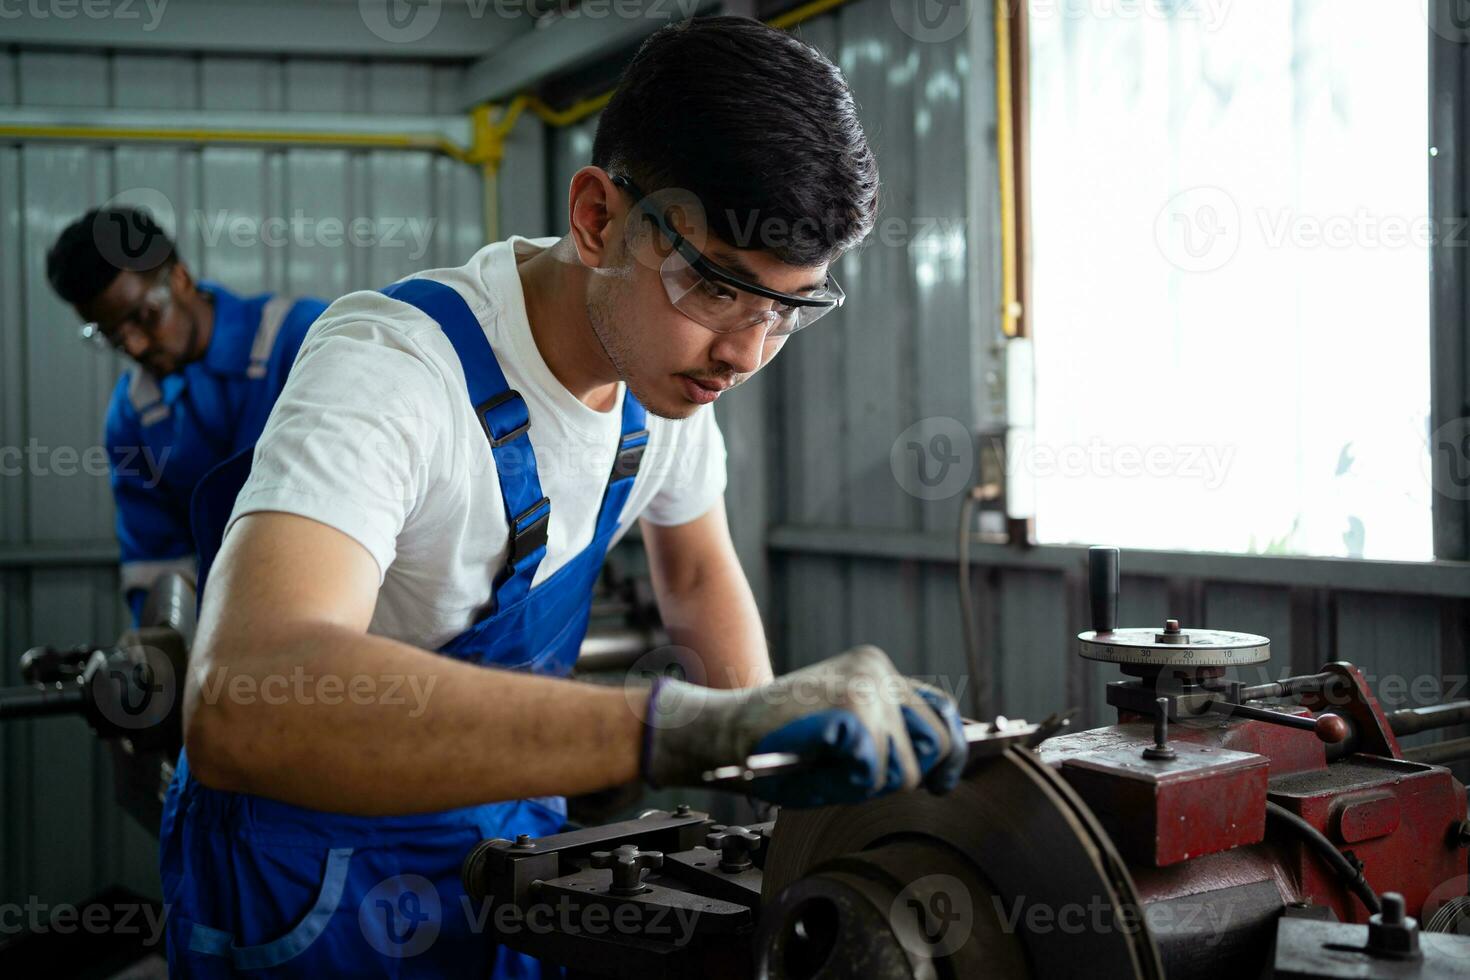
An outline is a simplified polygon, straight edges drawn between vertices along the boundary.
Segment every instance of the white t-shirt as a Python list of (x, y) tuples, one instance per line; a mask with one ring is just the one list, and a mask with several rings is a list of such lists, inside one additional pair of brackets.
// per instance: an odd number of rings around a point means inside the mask
[[(255, 451), (252, 475), (236, 500), (230, 523), (251, 512), (278, 511), (300, 515), (331, 526), (362, 544), (378, 563), (381, 584), (369, 631), (434, 650), (467, 629), (490, 598), (492, 580), (504, 565), (509, 533), (494, 458), (469, 400), (462, 365), (439, 325), (416, 308), (373, 291), (351, 293), (334, 302), (311, 328)], [(619, 439), (624, 388), (620, 382), (613, 410), (599, 413), (574, 397), (550, 372), (531, 334), (515, 258), (549, 246), (556, 239), (512, 239), (482, 248), (465, 266), (420, 274), (455, 288), (479, 320), (511, 387), (525, 397), (542, 493), (552, 501), (547, 550), (533, 582), (544, 581), (589, 544)], [(619, 537), (640, 517), (661, 525), (682, 524), (704, 515), (726, 489), (725, 447), (712, 411), (703, 406), (688, 420), (671, 421), (648, 415), (649, 441), (620, 520)]]

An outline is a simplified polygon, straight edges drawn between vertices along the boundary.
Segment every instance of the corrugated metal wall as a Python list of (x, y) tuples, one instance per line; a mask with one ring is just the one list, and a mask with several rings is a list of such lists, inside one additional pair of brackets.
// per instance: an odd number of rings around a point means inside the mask
[[(75, 315), (52, 295), (44, 277), (44, 253), (63, 226), (88, 208), (125, 191), (124, 200), (152, 204), (162, 195), (173, 211), (181, 254), (195, 272), (245, 294), (268, 290), (332, 298), (351, 289), (380, 286), (417, 269), (461, 263), (483, 243), (481, 181), (476, 169), (427, 152), (239, 148), (111, 147), (74, 144), (0, 144), (0, 446), (35, 448), (18, 474), (0, 476), (0, 683), (17, 684), (16, 659), (30, 645), (108, 642), (125, 625), (117, 596), (111, 501), (106, 479), (77, 460), (100, 443), (104, 407), (122, 363), (77, 344)], [(265, 58), (156, 56), (0, 49), (0, 105), (283, 112), (320, 111), (361, 115), (363, 129), (378, 130), (373, 114), (454, 114), (460, 69), (443, 65)], [(0, 726), (0, 902), (74, 902), (113, 882), (157, 895), (155, 843), (112, 804), (110, 764), (82, 720), (63, 719)], [(355, 245), (326, 222), (373, 218)], [(300, 231), (280, 230), (294, 218)]]

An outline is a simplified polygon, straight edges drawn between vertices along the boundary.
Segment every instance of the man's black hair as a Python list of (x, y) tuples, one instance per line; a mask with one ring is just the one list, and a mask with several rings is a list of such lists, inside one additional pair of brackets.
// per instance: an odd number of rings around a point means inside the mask
[(102, 293), (123, 270), (144, 273), (172, 266), (176, 260), (174, 243), (145, 208), (119, 207), (91, 209), (63, 230), (47, 254), (47, 276), (52, 287), (63, 300), (75, 306), (89, 302)]
[(647, 194), (675, 187), (698, 198), (713, 235), (737, 248), (765, 250), (790, 266), (820, 265), (859, 243), (874, 225), (880, 177), (846, 82), (838, 68), (812, 46), (785, 32), (748, 18), (722, 16), (696, 19), (661, 29), (642, 44), (600, 119), (592, 151), (592, 164), (612, 173), (627, 175)]

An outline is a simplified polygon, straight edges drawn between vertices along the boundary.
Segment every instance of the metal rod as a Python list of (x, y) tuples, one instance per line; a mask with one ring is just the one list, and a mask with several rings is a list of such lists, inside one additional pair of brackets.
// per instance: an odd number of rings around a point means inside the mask
[(1242, 689), (1239, 695), (1242, 701), (1287, 697), (1319, 690), (1338, 679), (1338, 675), (1331, 673), (1320, 673), (1282, 678), (1278, 681), (1249, 686)]
[(1288, 714), (1229, 702), (1212, 700), (1205, 706), (1205, 710), (1223, 715), (1250, 719), (1311, 732), (1326, 744), (1340, 743), (1351, 736), (1351, 727), (1345, 719), (1333, 712), (1325, 712), (1315, 717)]
[(1470, 723), (1470, 700), (1462, 700), (1418, 708), (1404, 709), (1388, 713), (1387, 718), (1394, 735), (1407, 735), (1429, 730)]
[(64, 687), (39, 685), (0, 689), (0, 721), (16, 720), (79, 713), (84, 705), (84, 690), (75, 684), (68, 684)]
[(1426, 764), (1439, 765), (1463, 759), (1470, 758), (1470, 737), (1467, 737), (1403, 749), (1402, 756), (1405, 760)]

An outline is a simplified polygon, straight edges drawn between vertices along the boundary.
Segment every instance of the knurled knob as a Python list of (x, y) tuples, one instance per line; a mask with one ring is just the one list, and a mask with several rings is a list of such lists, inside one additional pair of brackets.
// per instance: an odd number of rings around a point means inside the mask
[(762, 838), (759, 834), (740, 826), (717, 826), (706, 837), (706, 847), (721, 851), (720, 870), (728, 872), (737, 872), (747, 869), (752, 866), (751, 854), (758, 849)]
[(612, 869), (611, 893), (617, 895), (636, 895), (648, 889), (641, 881), (644, 870), (661, 868), (663, 861), (663, 853), (658, 851), (642, 851), (634, 844), (625, 844), (610, 851), (599, 851), (591, 853), (591, 866), (598, 869)]

